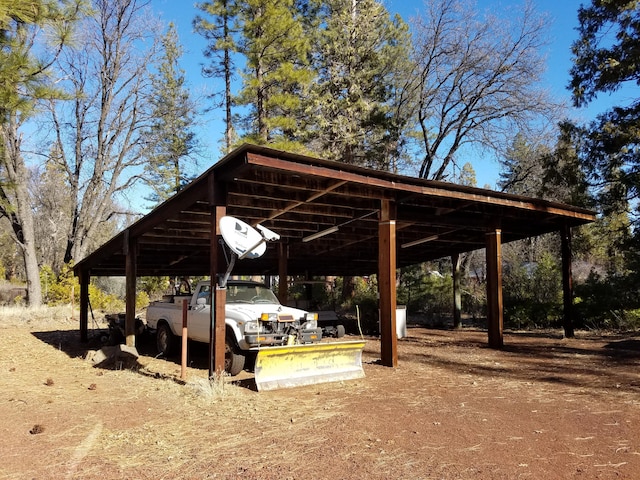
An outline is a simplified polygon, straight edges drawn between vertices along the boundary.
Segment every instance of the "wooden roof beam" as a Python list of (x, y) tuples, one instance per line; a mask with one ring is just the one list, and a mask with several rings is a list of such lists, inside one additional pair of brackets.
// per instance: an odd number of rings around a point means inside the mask
[(317, 199), (321, 197), (327, 193), (338, 188), (346, 183), (345, 181), (339, 181), (334, 183), (330, 186), (321, 191), (315, 193), (310, 196), (304, 201), (299, 201), (290, 203), (289, 205), (277, 211), (272, 212), (270, 216), (262, 220), (264, 221), (272, 220), (304, 204), (312, 202)]

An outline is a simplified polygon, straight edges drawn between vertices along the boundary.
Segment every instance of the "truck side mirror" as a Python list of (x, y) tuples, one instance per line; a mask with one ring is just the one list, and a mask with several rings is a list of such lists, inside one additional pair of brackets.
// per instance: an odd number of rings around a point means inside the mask
[(208, 300), (204, 297), (199, 297), (201, 298), (197, 298), (196, 303), (197, 305), (202, 306), (206, 305), (207, 301)]

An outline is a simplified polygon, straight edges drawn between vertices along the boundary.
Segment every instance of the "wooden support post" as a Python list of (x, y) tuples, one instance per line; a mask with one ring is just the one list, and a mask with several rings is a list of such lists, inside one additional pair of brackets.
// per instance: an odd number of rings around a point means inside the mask
[(225, 369), (225, 356), (226, 328), (225, 323), (226, 287), (222, 288), (216, 285), (215, 290), (211, 293), (215, 295), (213, 309), (215, 313), (214, 330), (213, 370), (210, 370), (210, 379), (214, 374), (217, 376), (221, 375)]
[(221, 250), (219, 225), (219, 221), (226, 213), (226, 206), (213, 206), (211, 210), (211, 250), (210, 255), (211, 287), (212, 303), (211, 308), (210, 341), (209, 350), (210, 358), (209, 377), (211, 378), (224, 372), (225, 340), (226, 331), (225, 326), (225, 316), (226, 288), (218, 288), (218, 276), (226, 271), (219, 263)]
[(282, 240), (278, 245), (278, 257), (279, 261), (278, 266), (279, 281), (278, 290), (278, 299), (280, 300), (281, 304), (286, 305), (288, 301), (288, 288), (287, 275), (288, 253), (288, 245)]
[(209, 340), (209, 378), (222, 374), (225, 362), (225, 338), (226, 332), (225, 319), (226, 288), (218, 288), (218, 276), (226, 270), (221, 261), (222, 252), (220, 243), (221, 237), (219, 226), (219, 221), (226, 213), (227, 192), (224, 184), (215, 181), (214, 175), (210, 174), (209, 180), (210, 230), (210, 264), (211, 310)]
[(496, 228), (486, 234), (486, 253), (487, 275), (487, 311), (488, 333), (488, 343), (491, 348), (503, 348), (503, 312), (502, 289), (502, 265), (501, 242), (501, 230)]
[(124, 243), (124, 249), (126, 258), (125, 263), (126, 278), (125, 287), (126, 293), (125, 328), (125, 342), (127, 346), (135, 347), (135, 319), (136, 297), (137, 261), (137, 245), (136, 240), (130, 237), (129, 230), (125, 230)]
[(379, 275), (378, 284), (380, 300), (379, 304), (380, 312), (381, 356), (381, 361), (384, 366), (397, 367), (398, 363), (396, 323), (396, 208), (395, 203), (388, 200), (382, 200), (379, 224)]
[(563, 318), (564, 336), (572, 339), (575, 335), (573, 317), (573, 297), (572, 260), (572, 236), (570, 226), (564, 225), (561, 231), (562, 268), (563, 288)]
[(453, 294), (453, 328), (458, 329), (462, 327), (461, 316), (461, 279), (462, 275), (461, 268), (461, 257), (459, 253), (455, 253), (451, 256), (452, 266)]
[(80, 323), (80, 340), (83, 342), (88, 342), (88, 321), (89, 299), (89, 284), (90, 276), (88, 271), (84, 270), (80, 270), (79, 273), (80, 295), (80, 301), (79, 305), (80, 311), (79, 319)]

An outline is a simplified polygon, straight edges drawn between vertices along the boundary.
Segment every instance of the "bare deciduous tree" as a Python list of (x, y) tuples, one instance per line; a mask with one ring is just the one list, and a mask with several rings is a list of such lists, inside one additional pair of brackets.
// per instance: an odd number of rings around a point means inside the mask
[(480, 19), (474, 9), (474, 5), (463, 0), (434, 0), (425, 3), (425, 14), (414, 19), (414, 56), (416, 67), (413, 86), (424, 154), (419, 174), (421, 178), (444, 179), (447, 167), (455, 160), (455, 155), (463, 145), (471, 143), (499, 151), (510, 142), (516, 132), (526, 132), (554, 121), (558, 107), (539, 84), (545, 68), (543, 49), (546, 43), (547, 25), (546, 19), (536, 13), (531, 2), (527, 0), (518, 16), (507, 11), (504, 16), (486, 15)]
[(11, 237), (20, 250), (23, 259), (27, 284), (29, 301), (32, 306), (39, 306), (42, 302), (42, 294), (40, 286), (33, 213), (31, 207), (28, 185), (29, 181), (29, 172), (22, 153), (23, 136), (19, 130), (22, 123), (17, 114), (13, 111), (0, 125), (0, 136), (2, 160), (0, 170), (0, 216), (8, 219), (11, 226)]
[[(41, 265), (49, 265), (56, 274), (63, 270), (63, 255), (67, 241), (67, 226), (70, 222), (70, 213), (69, 202), (71, 201), (67, 192), (65, 173), (53, 163), (48, 161), (41, 170), (34, 168), (31, 172), (30, 188), (34, 215), (35, 236), (38, 247), (38, 254)], [(48, 155), (52, 156), (56, 155), (55, 149)]]
[(23, 259), (30, 306), (39, 306), (42, 302), (35, 234), (34, 219), (29, 190), (30, 174), (24, 152), (24, 125), (34, 114), (40, 101), (61, 96), (51, 77), (51, 66), (66, 44), (74, 23), (82, 8), (81, 1), (59, 2), (27, 1), (21, 0), (4, 4), (0, 21), (0, 218), (7, 218), (11, 227), (11, 237), (20, 251)]
[(161, 32), (159, 23), (151, 16), (146, 3), (135, 0), (95, 0), (96, 15), (87, 20), (80, 43), (85, 48), (68, 51), (58, 64), (74, 102), (51, 103), (51, 117), (54, 128), (59, 155), (51, 157), (65, 173), (70, 192), (71, 220), (67, 228), (67, 243), (64, 261), (81, 260), (94, 245), (102, 224), (117, 215), (116, 199), (118, 194), (126, 192), (139, 178), (145, 143), (144, 131), (149, 125), (150, 116), (148, 101), (150, 83), (149, 66), (153, 64)]

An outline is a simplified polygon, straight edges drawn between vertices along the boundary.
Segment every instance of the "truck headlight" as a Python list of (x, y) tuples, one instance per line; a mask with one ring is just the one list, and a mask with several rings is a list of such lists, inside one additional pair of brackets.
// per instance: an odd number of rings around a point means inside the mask
[(259, 319), (263, 322), (277, 322), (278, 320), (278, 314), (276, 313), (262, 313)]
[(258, 322), (256, 321), (250, 321), (245, 323), (245, 327), (244, 329), (245, 333), (257, 333), (260, 331), (260, 327)]
[(302, 325), (302, 329), (305, 330), (316, 329), (318, 324), (317, 321), (318, 316), (317, 313), (307, 313), (302, 319), (304, 323)]
[(303, 324), (302, 327), (303, 330), (308, 330), (317, 329), (317, 321), (313, 320), (314, 321), (308, 321)]

